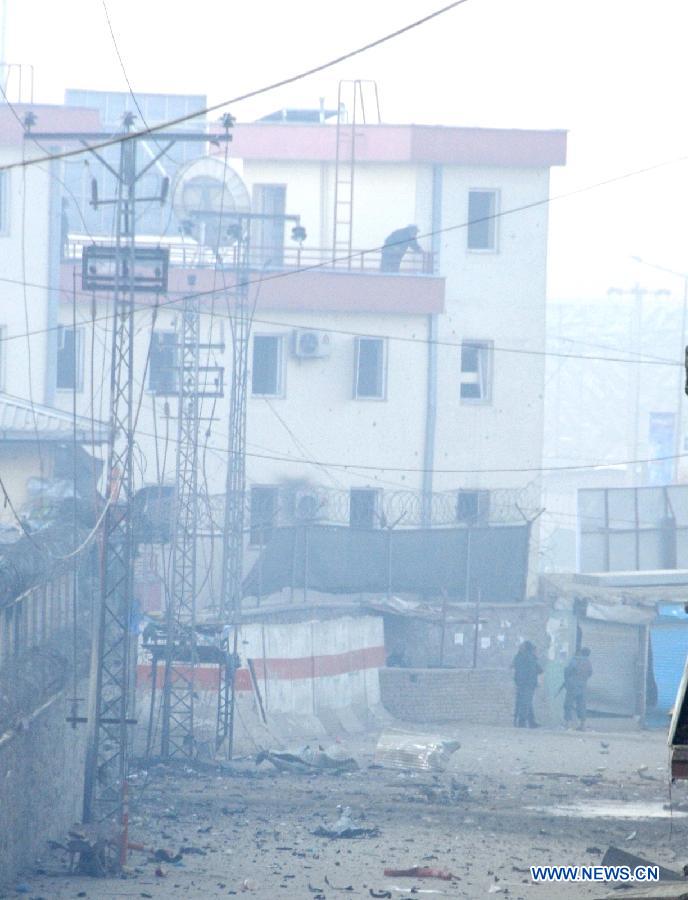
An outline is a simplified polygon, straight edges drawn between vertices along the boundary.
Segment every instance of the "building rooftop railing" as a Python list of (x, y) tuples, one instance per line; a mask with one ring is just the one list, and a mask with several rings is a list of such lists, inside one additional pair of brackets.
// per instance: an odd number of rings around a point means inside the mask
[[(251, 268), (270, 270), (293, 269), (321, 269), (326, 271), (375, 273), (409, 275), (435, 275), (434, 253), (408, 251), (400, 261), (398, 273), (382, 269), (382, 249), (354, 249), (350, 252), (333, 253), (332, 248), (288, 245), (275, 247), (252, 247), (249, 262)], [(143, 236), (137, 239), (137, 247), (165, 247), (169, 249), (169, 263), (171, 267), (192, 268), (215, 268), (230, 269), (234, 267), (234, 250), (232, 245), (216, 249), (201, 245), (191, 239), (182, 240), (177, 238), (171, 240)], [(62, 256), (64, 261), (80, 260), (84, 246), (94, 243), (87, 235), (71, 234), (63, 243)]]

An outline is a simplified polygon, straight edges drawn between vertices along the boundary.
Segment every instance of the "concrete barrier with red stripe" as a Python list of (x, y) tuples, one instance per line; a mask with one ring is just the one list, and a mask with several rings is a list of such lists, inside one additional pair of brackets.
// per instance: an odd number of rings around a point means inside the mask
[[(241, 666), (235, 677), (239, 732), (237, 736), (241, 745), (244, 739), (274, 744), (276, 739), (283, 743), (323, 735), (339, 723), (343, 732), (354, 729), (357, 722), (363, 727), (371, 711), (380, 709), (379, 669), (385, 665), (383, 620), (376, 616), (365, 615), (286, 623), (251, 623), (242, 625), (238, 643)], [(216, 666), (198, 665), (195, 671), (197, 698), (194, 710), (197, 740), (211, 740), (214, 734), (219, 672)], [(150, 661), (143, 652), (137, 670), (137, 689), (140, 723), (147, 722), (150, 703), (152, 673)], [(157, 675), (158, 701), (161, 695), (163, 669), (161, 665)], [(261, 703), (267, 720), (268, 735), (259, 715)], [(157, 709), (154, 713), (154, 725), (160, 721)], [(250, 676), (249, 659), (256, 681)]]

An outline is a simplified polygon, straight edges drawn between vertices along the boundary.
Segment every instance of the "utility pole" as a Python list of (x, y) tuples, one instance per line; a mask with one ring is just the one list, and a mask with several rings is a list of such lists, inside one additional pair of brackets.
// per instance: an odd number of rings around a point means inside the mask
[(249, 260), (251, 215), (236, 216), (234, 254), (234, 283), (230, 291), (229, 306), (230, 326), (232, 338), (232, 374), (230, 399), (228, 459), (226, 478), (220, 609), (220, 620), (231, 625), (227, 636), (228, 663), (221, 669), (216, 740), (218, 748), (226, 739), (228, 759), (232, 758), (233, 751), (235, 700), (234, 680), (238, 650), (238, 634), (241, 615), (246, 483), (246, 429), (249, 343), (252, 317), (249, 308)]
[(137, 293), (164, 293), (167, 286), (168, 250), (136, 247), (135, 220), (136, 202), (166, 201), (168, 181), (164, 179), (158, 197), (137, 197), (136, 184), (177, 141), (208, 141), (207, 133), (156, 132), (159, 152), (141, 168), (137, 168), (137, 145), (141, 137), (133, 133), (134, 115), (125, 113), (119, 143), (119, 165), (115, 169), (92, 144), (111, 140), (111, 132), (32, 133), (28, 127), (25, 138), (79, 142), (116, 178), (116, 197), (100, 200), (96, 179), (92, 183), (92, 206), (113, 205), (115, 212), (115, 245), (93, 244), (84, 247), (82, 259), (82, 288), (88, 291), (106, 291), (112, 298), (109, 449), (105, 479), (106, 508), (101, 533), (101, 589), (94, 605), (88, 709), (86, 718), (74, 717), (77, 722), (87, 722), (88, 734), (84, 780), (83, 818), (85, 822), (107, 822), (119, 829), (120, 865), (127, 861), (126, 802), (130, 736), (129, 726), (135, 724), (134, 711), (135, 668), (137, 641), (133, 618), (133, 566), (136, 539), (131, 504), (134, 490), (133, 461), (135, 410), (133, 388), (136, 372), (134, 364), (134, 310)]
[[(210, 371), (210, 367), (200, 365), (200, 350), (224, 349), (221, 344), (200, 343), (200, 299), (190, 292), (183, 300), (178, 347), (178, 411), (176, 468), (171, 555), (171, 570), (166, 605), (165, 652), (161, 737), (161, 754), (164, 759), (174, 757), (195, 758), (194, 711), (195, 671), (198, 661), (196, 623), (198, 526), (200, 511), (200, 495), (198, 482), (200, 409), (201, 398), (222, 396), (222, 379), (220, 370), (211, 389), (200, 379)], [(189, 286), (192, 290), (196, 277), (189, 276)]]
[[(194, 754), (194, 678), (197, 659), (196, 638), (196, 576), (198, 497), (199, 368), (200, 318), (197, 298), (188, 296), (183, 303), (179, 341), (177, 446), (170, 585), (166, 603), (166, 649), (163, 692), (161, 755), (165, 759), (177, 755), (192, 758)], [(178, 660), (184, 663), (184, 669), (173, 664)], [(182, 645), (185, 652), (174, 651)]]
[[(136, 287), (135, 207), (136, 201), (136, 141), (123, 141), (120, 146), (119, 169), (117, 173), (117, 195), (113, 202), (115, 206), (115, 228), (113, 302), (113, 325), (111, 346), (110, 401), (110, 430), (106, 488), (106, 510), (101, 538), (101, 596), (94, 615), (87, 719), (88, 733), (84, 787), (83, 817), (85, 822), (114, 820), (117, 825), (124, 825), (125, 794), (128, 771), (129, 724), (133, 721), (133, 691), (131, 658), (135, 648), (131, 630), (133, 583), (133, 522), (131, 512), (133, 492), (133, 450), (134, 310)], [(120, 860), (126, 859), (126, 838), (122, 830)], [(133, 117), (129, 114), (124, 120), (125, 132), (131, 132)]]
[(235, 673), (238, 662), (238, 640), (241, 620), (246, 492), (246, 443), (249, 345), (255, 302), (250, 304), (249, 289), (252, 222), (265, 220), (293, 223), (291, 238), (300, 243), (306, 238), (306, 232), (298, 215), (279, 215), (233, 212), (228, 216), (234, 235), (233, 284), (228, 291), (229, 320), (232, 339), (232, 373), (229, 418), (228, 463), (226, 478), (224, 524), (222, 550), (222, 573), (219, 617), (226, 625), (227, 647), (227, 664), (221, 668), (217, 715), (216, 748), (227, 742), (227, 758), (232, 759), (234, 736), (235, 693)]
[[(191, 293), (183, 301), (178, 347), (178, 403), (177, 446), (170, 577), (166, 602), (165, 659), (162, 712), (161, 753), (163, 760), (173, 757), (194, 758), (196, 747), (194, 720), (195, 675), (199, 658), (196, 627), (198, 526), (200, 501), (198, 486), (200, 404), (202, 397), (222, 397), (221, 378), (210, 390), (205, 383), (201, 386), (201, 373), (206, 376), (210, 367), (200, 367), (200, 350), (225, 349), (219, 344), (200, 343), (200, 299)], [(222, 118), (226, 144), (233, 139), (229, 133), (235, 120), (229, 113)], [(218, 224), (218, 241), (222, 220), (222, 202)], [(189, 276), (189, 288), (193, 289), (196, 276)], [(225, 183), (221, 192), (224, 199)]]

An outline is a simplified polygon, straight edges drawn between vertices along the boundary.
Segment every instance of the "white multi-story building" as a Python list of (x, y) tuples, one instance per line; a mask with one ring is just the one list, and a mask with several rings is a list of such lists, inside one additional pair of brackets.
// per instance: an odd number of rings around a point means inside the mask
[[(45, 130), (91, 130), (98, 126), (98, 115), (92, 110), (35, 105), (4, 106), (0, 106), (0, 472), (7, 495), (0, 510), (0, 526), (18, 530), (15, 511), (25, 514), (44, 493), (46, 482), (71, 478), (74, 470), (72, 443), (75, 434), (72, 415), (56, 409), (55, 372), (57, 361), (57, 332), (60, 310), (59, 294), (61, 249), (60, 240), (63, 187), (60, 162), (54, 161), (24, 166), (19, 164), (58, 149), (57, 145), (42, 146), (25, 137), (23, 118), (28, 112), (39, 118)], [(88, 442), (99, 449), (107, 438), (100, 424), (77, 418), (76, 435), (79, 447)], [(84, 454), (78, 451), (77, 462), (80, 474), (84, 465)]]
[[(355, 129), (355, 164), (351, 167), (351, 143), (333, 124), (276, 121), (235, 126), (227, 158), (218, 150), (206, 168), (180, 170), (199, 197), (207, 195), (209, 171), (229, 181), (229, 168), (244, 180), (254, 214), (299, 216), (307, 239), (291, 241), (292, 220), (275, 227), (273, 218), (254, 222), (250, 299), (256, 305), (249, 358), (248, 447), (247, 468), (253, 545), (272, 522), (293, 515), (298, 502), (315, 503), (323, 520), (373, 526), (403, 515), (405, 524), (440, 523), (497, 518), (526, 491), (525, 505), (537, 507), (542, 454), (548, 187), (550, 167), (565, 164), (565, 133), (401, 125), (362, 125)], [(137, 464), (140, 484), (171, 483), (174, 474), (176, 330), (180, 313), (171, 301), (192, 289), (201, 298), (203, 342), (214, 346), (203, 353), (210, 383), (223, 369), (225, 389), (231, 374), (231, 346), (224, 286), (232, 271), (185, 233), (166, 234), (171, 263), (167, 297), (142, 297), (137, 314), (136, 355), (139, 373), (135, 393), (141, 404), (137, 436)], [(81, 291), (78, 248), (91, 237), (80, 233), (72, 214), (67, 242), (52, 217), (52, 245), (67, 251), (60, 267), (60, 330), (43, 339), (45, 400), (69, 410), (75, 385), (81, 414), (105, 418), (108, 399), (108, 298)], [(202, 476), (211, 496), (223, 493), (227, 455), (228, 393), (203, 400)], [(414, 223), (422, 253), (410, 248), (397, 271), (383, 271), (380, 249), (389, 233)], [(340, 210), (337, 236), (332, 235), (336, 192)], [(18, 349), (4, 343), (8, 371)], [(74, 304), (79, 325), (73, 335)]]

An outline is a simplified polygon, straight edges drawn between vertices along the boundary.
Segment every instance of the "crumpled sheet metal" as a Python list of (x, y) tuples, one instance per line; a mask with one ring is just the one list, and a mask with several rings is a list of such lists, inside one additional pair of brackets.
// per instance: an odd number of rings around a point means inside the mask
[(457, 740), (446, 738), (438, 734), (417, 734), (398, 731), (385, 731), (379, 738), (375, 753), (375, 763), (388, 768), (427, 771), (445, 771), (452, 756), (461, 746)]

